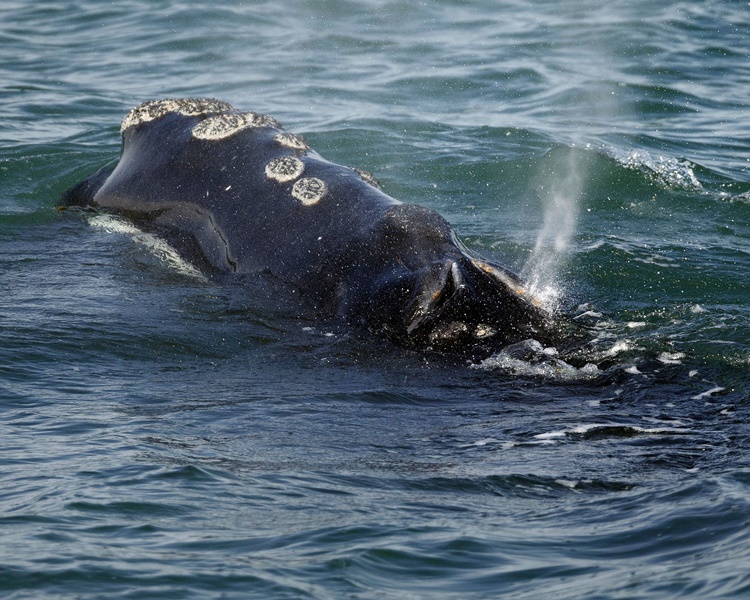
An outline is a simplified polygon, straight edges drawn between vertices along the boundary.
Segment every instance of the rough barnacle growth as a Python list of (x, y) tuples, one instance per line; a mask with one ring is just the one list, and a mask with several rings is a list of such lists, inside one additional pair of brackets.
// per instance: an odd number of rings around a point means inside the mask
[(380, 184), (378, 180), (369, 172), (355, 167), (351, 167), (360, 177), (362, 180), (376, 188), (380, 189)]
[(304, 151), (310, 149), (303, 137), (301, 136), (286, 132), (277, 133), (274, 138), (279, 144), (292, 149)]
[(128, 128), (158, 119), (170, 113), (177, 113), (187, 116), (199, 116), (235, 110), (230, 104), (218, 100), (197, 98), (199, 99), (166, 99), (146, 102), (131, 110), (121, 123), (121, 132), (125, 132)]
[(469, 329), (466, 323), (459, 321), (454, 321), (436, 326), (434, 330), (430, 332), (428, 338), (431, 343), (436, 343), (458, 339), (468, 333)]
[(325, 184), (321, 179), (313, 177), (299, 179), (292, 188), (292, 196), (298, 200), (304, 205), (308, 206), (313, 205), (320, 201), (325, 194), (327, 189)]
[(253, 127), (272, 127), (281, 128), (280, 124), (274, 119), (268, 116), (253, 112), (243, 113), (227, 112), (211, 116), (198, 123), (193, 127), (192, 132), (193, 137), (198, 139), (215, 140), (223, 139), (231, 136), (245, 129)]
[(272, 159), (265, 167), (265, 175), (269, 178), (282, 183), (292, 181), (301, 176), (304, 170), (304, 163), (298, 158), (291, 156), (283, 156)]
[(489, 325), (479, 323), (473, 333), (474, 337), (478, 339), (482, 339), (491, 337), (497, 334), (497, 330)]

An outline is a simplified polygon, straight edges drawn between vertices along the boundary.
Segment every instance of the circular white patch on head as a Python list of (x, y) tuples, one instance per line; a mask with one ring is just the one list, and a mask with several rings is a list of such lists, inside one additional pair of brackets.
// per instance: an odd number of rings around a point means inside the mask
[(280, 132), (273, 137), (280, 144), (286, 147), (297, 150), (308, 150), (309, 148), (303, 137), (287, 132)]
[(313, 205), (320, 201), (326, 193), (327, 189), (325, 184), (321, 179), (313, 177), (308, 177), (297, 180), (292, 189), (292, 196), (298, 200), (305, 206)]
[(271, 117), (253, 112), (244, 113), (228, 112), (211, 116), (198, 123), (193, 127), (192, 132), (193, 137), (197, 139), (214, 140), (224, 139), (248, 128), (275, 127), (280, 127), (279, 123)]
[(292, 181), (301, 176), (304, 170), (304, 163), (298, 158), (291, 156), (283, 156), (272, 159), (265, 167), (265, 175), (269, 178), (282, 183)]
[(199, 99), (166, 99), (146, 102), (131, 110), (121, 123), (121, 133), (131, 127), (158, 119), (170, 113), (176, 113), (188, 116), (199, 116), (235, 110), (230, 104), (218, 100), (197, 98)]

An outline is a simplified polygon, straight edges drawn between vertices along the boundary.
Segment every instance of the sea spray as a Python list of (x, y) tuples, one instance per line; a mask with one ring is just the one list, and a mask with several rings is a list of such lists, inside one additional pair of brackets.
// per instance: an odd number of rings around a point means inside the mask
[(585, 179), (585, 167), (581, 163), (579, 154), (574, 147), (566, 151), (550, 153), (554, 161), (535, 184), (544, 205), (544, 219), (531, 255), (522, 269), (522, 275), (527, 281), (534, 296), (553, 309), (556, 308), (563, 286), (559, 278), (561, 270), (567, 260), (570, 243), (575, 231), (581, 195)]

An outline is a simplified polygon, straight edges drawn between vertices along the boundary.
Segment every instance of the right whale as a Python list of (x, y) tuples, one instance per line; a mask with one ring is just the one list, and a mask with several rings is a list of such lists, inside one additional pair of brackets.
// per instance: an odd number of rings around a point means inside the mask
[(408, 348), (482, 358), (510, 344), (531, 338), (550, 345), (561, 341), (557, 319), (529, 293), (525, 284), (508, 269), (468, 253), (445, 218), (422, 206), (402, 203), (385, 194), (370, 174), (323, 160), (301, 137), (285, 132), (274, 119), (255, 113), (238, 111), (225, 102), (209, 99), (169, 99), (144, 103), (130, 112), (121, 123), (123, 149), (117, 164), (100, 170), (62, 194), (61, 205), (91, 207), (125, 216), (141, 228), (166, 238), (183, 256), (210, 273), (225, 273), (242, 278), (264, 276), (284, 283), (302, 316), (343, 322), (353, 327), (363, 327)]

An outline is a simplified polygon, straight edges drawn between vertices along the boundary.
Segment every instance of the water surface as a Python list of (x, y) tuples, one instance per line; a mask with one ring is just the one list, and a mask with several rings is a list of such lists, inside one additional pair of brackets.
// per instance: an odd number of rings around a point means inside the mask
[[(750, 591), (750, 480), (748, 415), (750, 374), (750, 16), (744, 3), (726, 0), (669, 2), (425, 1), (214, 2), (5, 3), (0, 11), (0, 430), (0, 528), (0, 594), (8, 598), (539, 598), (745, 597)], [(119, 120), (145, 99), (207, 95), (276, 117), (328, 159), (373, 171), (389, 195), (431, 207), (448, 218), (471, 249), (523, 273), (556, 296), (560, 309), (592, 329), (602, 362), (584, 371), (501, 353), (479, 365), (458, 364), (280, 316), (242, 290), (203, 279), (122, 221), (54, 210), (60, 192), (119, 155)]]

